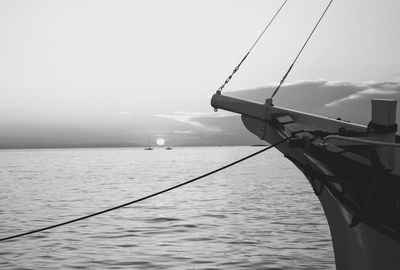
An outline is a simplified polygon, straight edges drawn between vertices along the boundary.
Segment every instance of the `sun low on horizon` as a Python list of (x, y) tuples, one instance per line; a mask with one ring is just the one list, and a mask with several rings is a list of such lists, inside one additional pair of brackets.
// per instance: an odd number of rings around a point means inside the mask
[(163, 138), (157, 138), (156, 143), (158, 146), (163, 146), (165, 143), (165, 139)]

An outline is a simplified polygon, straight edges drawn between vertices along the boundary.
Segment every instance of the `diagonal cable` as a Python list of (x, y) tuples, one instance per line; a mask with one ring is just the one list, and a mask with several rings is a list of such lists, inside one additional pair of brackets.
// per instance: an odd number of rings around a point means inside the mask
[(286, 78), (292, 69), (297, 60), (309, 41), (316, 29), (328, 10), (333, 1), (334, 0), (330, 0), (329, 4), (328, 4), (323, 13), (316, 24), (311, 32), (300, 50), (297, 55), (293, 62), (281, 80), (277, 88), (276, 88), (271, 96), (272, 99), (277, 93), (282, 85), (286, 79)]
[(204, 178), (211, 175), (235, 165), (264, 152), (290, 139), (290, 137), (287, 137), (269, 146), (247, 156), (219, 168), (197, 177), (182, 183), (176, 185), (155, 193), (146, 196), (123, 204), (100, 211), (80, 217), (67, 221), (45, 227), (37, 229), (6, 237), (0, 238), (0, 242), (22, 237), (25, 236), (45, 231), (55, 228), (87, 219), (96, 216), (119, 209), (151, 198), (173, 190)]
[(283, 3), (272, 18), (263, 30), (257, 39), (253, 44), (249, 50), (240, 62), (235, 68), (225, 81), (219, 88), (217, 91), (218, 94), (219, 92), (219, 95), (229, 81), (231, 80), (233, 76), (239, 69), (242, 64), (246, 59), (256, 45), (269, 27), (275, 19), (288, 0), (285, 0)]

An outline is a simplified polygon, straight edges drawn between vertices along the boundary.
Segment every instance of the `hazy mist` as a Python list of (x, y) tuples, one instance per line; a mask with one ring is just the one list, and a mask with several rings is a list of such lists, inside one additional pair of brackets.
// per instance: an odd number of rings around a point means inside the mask
[[(54, 0), (50, 1), (0, 0), (0, 109), (0, 148), (43, 147), (113, 146), (131, 146), (152, 144), (159, 137), (165, 137), (168, 145), (186, 145), (252, 144), (259, 141), (247, 132), (235, 118), (213, 113), (209, 103), (210, 97), (235, 67), (279, 6), (281, 1), (214, 1), (209, 0), (193, 1), (176, 0), (166, 1), (136, 1)], [(400, 2), (393, 0), (384, 2), (351, 0), (343, 2), (335, 2), (288, 78), (288, 83), (277, 96), (276, 104), (336, 117), (339, 113), (350, 120), (359, 121), (365, 113), (364, 105), (369, 97), (395, 97), (399, 87), (383, 81), (399, 81), (400, 61), (398, 31)], [(325, 6), (325, 1), (314, 0), (310, 1), (290, 1), (227, 87), (227, 91), (244, 98), (255, 98), (261, 103), (286, 71)], [(361, 112), (356, 112), (353, 102), (360, 106)], [(253, 89), (248, 91), (232, 91), (239, 89)]]

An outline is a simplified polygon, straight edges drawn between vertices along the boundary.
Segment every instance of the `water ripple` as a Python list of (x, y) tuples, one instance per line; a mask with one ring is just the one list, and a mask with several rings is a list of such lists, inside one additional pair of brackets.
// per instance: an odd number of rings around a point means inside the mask
[[(334, 269), (332, 247), (328, 227), (319, 203), (307, 181), (295, 168), (275, 150), (206, 179), (129, 207), (74, 224), (3, 243), (0, 250), (0, 269), (271, 269)], [(4, 162), (0, 170), (2, 185), (0, 193), (0, 234), (4, 236), (51, 224), (132, 200), (165, 188), (209, 171), (254, 151), (252, 147), (198, 147), (194, 148), (176, 148), (172, 151), (153, 151), (144, 154), (143, 149), (77, 149), (0, 151), (0, 156)]]

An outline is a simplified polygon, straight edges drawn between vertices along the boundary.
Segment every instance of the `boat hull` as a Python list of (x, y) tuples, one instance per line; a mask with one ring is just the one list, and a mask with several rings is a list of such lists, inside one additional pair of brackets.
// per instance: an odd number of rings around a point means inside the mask
[[(349, 226), (352, 222), (353, 214), (348, 211), (335, 197), (327, 187), (319, 186), (315, 187), (320, 193), (318, 197), (325, 213), (330, 228), (337, 270), (354, 270), (358, 269), (369, 270), (375, 270), (382, 269), (391, 270), (400, 269), (400, 242), (392, 239), (367, 225), (361, 222), (355, 226)], [(308, 178), (311, 184), (320, 183), (319, 179), (312, 179)]]
[[(265, 105), (216, 94), (211, 101), (212, 107), (223, 109), (241, 114), (243, 123), (247, 129), (261, 139), (270, 143), (283, 142), (275, 146), (279, 151), (302, 171), (309, 181), (323, 208), (330, 228), (337, 270), (362, 270), (400, 269), (400, 170), (391, 170), (392, 155), (388, 155), (388, 160), (381, 152), (382, 148), (376, 149), (351, 143), (338, 143), (324, 144), (324, 138), (334, 134), (343, 134), (340, 136), (370, 136), (368, 127), (335, 119), (328, 118), (274, 106), (271, 100), (266, 100)], [(395, 134), (386, 135), (390, 141), (394, 141)], [(382, 150), (392, 154), (392, 151)]]

